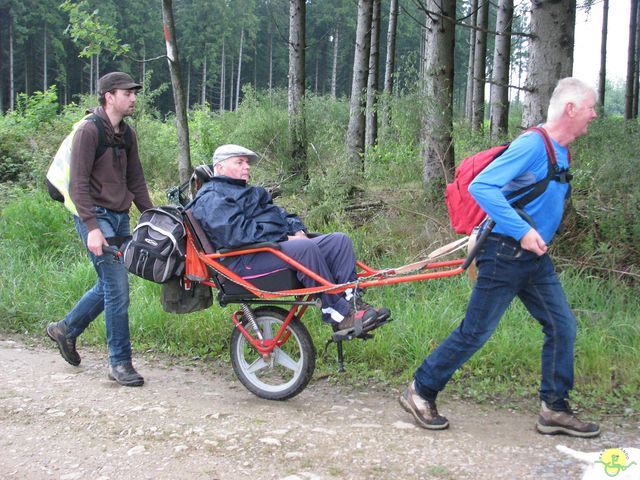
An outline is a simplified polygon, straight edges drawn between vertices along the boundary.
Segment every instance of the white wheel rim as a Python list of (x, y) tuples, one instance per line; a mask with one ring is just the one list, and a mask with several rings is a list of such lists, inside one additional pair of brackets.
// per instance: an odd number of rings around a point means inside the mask
[[(302, 372), (304, 365), (304, 358), (301, 341), (293, 330), (289, 329), (290, 335), (286, 343), (288, 345), (293, 341), (297, 347), (300, 356), (297, 361), (279, 347), (275, 347), (271, 355), (271, 361), (268, 362), (261, 356), (250, 362), (246, 360), (245, 351), (245, 347), (250, 348), (255, 355), (259, 355), (251, 346), (244, 335), (238, 336), (236, 357), (240, 369), (251, 384), (262, 390), (273, 393), (280, 392), (289, 388), (298, 380)], [(283, 321), (275, 317), (266, 317), (264, 316), (258, 319), (258, 324), (262, 331), (263, 336), (265, 340), (273, 338), (273, 331), (278, 331), (282, 325)], [(275, 365), (284, 368), (292, 377), (284, 383), (275, 384), (267, 383), (260, 378), (260, 373), (267, 373), (275, 368)], [(278, 326), (275, 329), (274, 324)]]

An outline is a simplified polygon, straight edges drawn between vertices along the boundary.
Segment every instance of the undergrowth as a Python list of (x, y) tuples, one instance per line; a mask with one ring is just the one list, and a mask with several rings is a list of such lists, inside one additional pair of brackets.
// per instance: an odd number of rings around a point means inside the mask
[[(220, 143), (242, 143), (261, 153), (263, 159), (254, 170), (254, 182), (279, 187), (278, 203), (300, 214), (312, 231), (346, 231), (352, 238), (359, 258), (377, 267), (403, 265), (452, 240), (442, 199), (422, 188), (417, 101), (405, 97), (395, 100), (391, 126), (381, 131), (381, 143), (366, 153), (359, 195), (353, 197), (344, 162), (344, 136), (348, 113), (346, 102), (311, 96), (307, 103), (309, 134), (309, 181), (305, 186), (288, 175), (286, 97), (281, 91), (267, 97), (248, 90), (240, 110), (222, 115), (200, 108), (190, 111), (193, 164), (206, 163)], [(576, 346), (576, 386), (573, 396), (580, 405), (609, 412), (640, 411), (640, 339), (638, 281), (640, 273), (640, 188), (640, 136), (636, 127), (614, 118), (593, 122), (590, 133), (572, 147), (575, 177), (572, 213), (552, 251), (568, 297), (579, 321), (579, 330)], [(60, 319), (96, 279), (73, 227), (73, 222), (62, 206), (49, 200), (41, 185), (45, 170), (58, 144), (87, 106), (80, 104), (55, 115), (47, 106), (0, 117), (0, 286), (0, 331), (41, 335), (47, 322)], [(395, 320), (382, 328), (372, 341), (348, 343), (345, 347), (349, 382), (356, 384), (373, 381), (398, 386), (408, 383), (415, 368), (462, 319), (471, 288), (466, 278), (458, 277), (370, 289), (366, 301), (391, 308)], [(447, 394), (483, 401), (515, 403), (536, 396), (540, 374), (541, 328), (516, 301), (509, 309), (491, 340), (454, 377)], [(215, 306), (204, 312), (178, 316), (165, 313), (158, 302), (159, 286), (131, 276), (131, 330), (135, 350), (155, 350), (175, 355), (228, 360), (232, 308)], [(151, 112), (130, 119), (139, 134), (141, 156), (155, 202), (164, 203), (164, 189), (178, 182), (174, 118), (159, 119)], [(320, 322), (318, 312), (310, 310), (304, 318), (319, 352), (318, 373), (335, 375), (335, 348), (326, 359), (320, 354), (330, 330)], [(458, 125), (455, 132), (457, 157), (461, 158), (492, 143)], [(105, 343), (104, 322), (96, 321), (80, 339), (80, 345)], [(51, 102), (46, 94), (37, 101)]]

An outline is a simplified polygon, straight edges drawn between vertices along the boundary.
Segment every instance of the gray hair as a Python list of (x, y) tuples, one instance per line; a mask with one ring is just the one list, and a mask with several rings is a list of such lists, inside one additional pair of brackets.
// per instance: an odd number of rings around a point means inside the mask
[(566, 103), (574, 103), (579, 108), (590, 93), (596, 95), (595, 89), (583, 81), (573, 77), (566, 77), (559, 81), (552, 94), (549, 104), (547, 114), (547, 121), (549, 122), (558, 120), (562, 116)]

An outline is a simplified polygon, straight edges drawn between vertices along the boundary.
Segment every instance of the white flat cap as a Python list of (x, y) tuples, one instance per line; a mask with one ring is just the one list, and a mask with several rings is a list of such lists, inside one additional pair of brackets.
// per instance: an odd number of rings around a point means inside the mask
[(254, 163), (258, 159), (258, 155), (254, 152), (244, 147), (238, 145), (230, 144), (226, 144), (217, 148), (214, 153), (212, 159), (212, 167), (221, 162), (229, 158), (234, 157), (247, 157), (250, 163)]

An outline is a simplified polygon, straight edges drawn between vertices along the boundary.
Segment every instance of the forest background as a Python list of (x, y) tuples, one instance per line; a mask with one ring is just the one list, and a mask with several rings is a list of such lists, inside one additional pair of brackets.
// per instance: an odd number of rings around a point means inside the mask
[[(65, 208), (48, 200), (42, 179), (58, 145), (87, 108), (96, 104), (96, 80), (107, 71), (126, 70), (145, 85), (131, 122), (138, 134), (142, 161), (156, 203), (166, 203), (165, 192), (196, 165), (209, 162), (214, 148), (223, 143), (238, 143), (253, 148), (263, 157), (254, 171), (254, 182), (270, 187), (282, 205), (299, 213), (314, 231), (345, 231), (353, 238), (360, 258), (376, 266), (400, 265), (420, 257), (454, 238), (446, 217), (442, 189), (456, 162), (473, 152), (515, 137), (523, 127), (542, 120), (535, 111), (548, 100), (547, 86), (572, 73), (575, 21), (577, 9), (608, 9), (608, 1), (519, 2), (470, 0), (387, 1), (183, 0), (99, 1), (0, 1), (0, 264), (0, 331), (40, 335), (47, 322), (60, 318), (94, 279)], [(640, 136), (638, 131), (639, 1), (630, 0), (629, 24), (613, 26), (629, 30), (627, 79), (613, 82), (600, 75), (600, 118), (591, 125), (589, 134), (573, 145), (573, 205), (551, 252), (579, 322), (576, 361), (576, 403), (609, 413), (637, 415), (640, 410), (639, 242), (640, 238)], [(461, 320), (470, 290), (469, 281), (460, 277), (368, 290), (367, 301), (391, 307), (395, 320), (370, 341), (348, 344), (348, 382), (407, 382), (416, 366)], [(450, 392), (473, 399), (512, 402), (534, 398), (539, 377), (540, 328), (519, 304), (512, 305), (491, 341), (455, 376)], [(161, 311), (158, 286), (132, 277), (131, 325), (135, 348), (228, 361), (229, 309), (219, 308), (179, 317)], [(319, 346), (329, 335), (316, 314), (305, 321)], [(104, 323), (96, 322), (82, 339), (85, 344), (104, 344)], [(165, 32), (174, 27), (179, 58), (168, 61)], [(593, 52), (593, 58), (606, 73), (606, 52)], [(318, 365), (326, 374), (336, 369), (332, 357)], [(512, 18), (504, 25), (504, 9), (514, 5)], [(497, 80), (497, 69), (506, 65), (506, 81)], [(505, 50), (495, 38), (511, 39)], [(172, 74), (181, 69), (178, 88)], [(176, 91), (185, 92), (180, 106)], [(187, 121), (181, 128), (180, 109)], [(167, 10), (175, 21), (168, 25)]]

